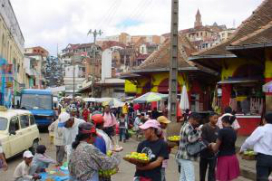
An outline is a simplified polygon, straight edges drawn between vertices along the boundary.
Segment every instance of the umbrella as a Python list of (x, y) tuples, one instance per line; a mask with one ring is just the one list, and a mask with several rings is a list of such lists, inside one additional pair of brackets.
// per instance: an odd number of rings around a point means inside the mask
[(157, 93), (151, 92), (149, 92), (133, 100), (134, 103), (143, 103), (152, 102), (156, 102), (168, 97), (168, 95)]
[(184, 110), (189, 109), (189, 102), (187, 90), (185, 85), (183, 85), (182, 90), (180, 104), (179, 106), (181, 110)]
[(110, 100), (107, 100), (102, 103), (103, 106), (110, 105), (108, 106), (115, 107), (122, 107), (126, 104), (125, 103), (115, 98), (111, 98)]

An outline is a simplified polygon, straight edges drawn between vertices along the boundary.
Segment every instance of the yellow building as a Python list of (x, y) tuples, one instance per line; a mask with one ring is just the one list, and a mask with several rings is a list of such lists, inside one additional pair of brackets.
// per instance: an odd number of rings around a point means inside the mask
[[(1, 2), (0, 13), (0, 66), (1, 70), (0, 71), (1, 79), (0, 84), (1, 82), (0, 89), (0, 104), (10, 105), (12, 97), (11, 95), (16, 95), (20, 90), (20, 89), (24, 87), (26, 80), (25, 72), (23, 67), (24, 55), (24, 39), (23, 35), (21, 31), (13, 9), (9, 0), (5, 0)], [(7, 101), (3, 102), (5, 97)]]
[[(139, 66), (134, 69), (129, 73), (123, 75), (123, 78), (126, 79), (125, 86), (125, 91), (127, 95), (131, 95), (135, 94), (138, 96), (143, 94), (147, 92), (157, 92), (161, 93), (168, 94), (169, 90), (169, 66), (171, 57), (170, 46), (170, 41), (169, 39), (159, 48), (159, 50), (154, 52)], [(180, 95), (181, 89), (184, 84), (186, 86), (189, 94), (191, 109), (195, 111), (207, 111), (210, 107), (209, 102), (211, 102), (212, 95), (210, 90), (214, 87), (213, 83), (215, 82), (214, 77), (216, 77), (213, 71), (199, 67), (195, 66), (195, 64), (187, 61), (188, 56), (195, 50), (186, 36), (180, 34), (179, 39), (179, 48), (178, 71), (179, 69), (178, 78), (178, 91)]]

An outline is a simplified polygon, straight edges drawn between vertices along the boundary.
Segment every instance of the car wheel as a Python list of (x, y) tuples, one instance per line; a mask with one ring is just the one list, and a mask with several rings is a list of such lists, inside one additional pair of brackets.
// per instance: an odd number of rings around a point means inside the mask
[(30, 151), (34, 154), (36, 153), (36, 150), (39, 145), (39, 141), (38, 140), (34, 140), (31, 148), (30, 147)]

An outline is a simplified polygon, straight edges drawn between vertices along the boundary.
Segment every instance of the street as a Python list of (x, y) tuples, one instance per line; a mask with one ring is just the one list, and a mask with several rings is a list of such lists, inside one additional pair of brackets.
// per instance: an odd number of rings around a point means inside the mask
[[(135, 171), (135, 166), (123, 160), (122, 159), (119, 172), (115, 175), (112, 178), (113, 181), (117, 181), (121, 180), (128, 181), (133, 180), (133, 176)], [(22, 155), (19, 155), (9, 160), (8, 161), (9, 168), (7, 172), (3, 172), (3, 171), (0, 172), (1, 176), (1, 181), (12, 181), (13, 179), (13, 173), (16, 167), (22, 160)], [(177, 168), (177, 165), (175, 161), (173, 153), (172, 155), (171, 153), (166, 175), (166, 179), (169, 181), (178, 181), (179, 175)], [(42, 144), (46, 145), (47, 149), (47, 154), (52, 157), (55, 158), (55, 147), (52, 145), (50, 145), (49, 140), (48, 133), (41, 133), (41, 140), (40, 144)], [(128, 153), (136, 150), (138, 144), (139, 143), (132, 138), (130, 140), (125, 143), (120, 143), (121, 147), (122, 145), (124, 149), (121, 153), (122, 157)], [(198, 165), (199, 164), (195, 163), (196, 176), (197, 176), (196, 180), (200, 180), (198, 178)], [(240, 178), (235, 181), (249, 181), (248, 179)], [(53, 169), (54, 167), (52, 166), (48, 169)]]

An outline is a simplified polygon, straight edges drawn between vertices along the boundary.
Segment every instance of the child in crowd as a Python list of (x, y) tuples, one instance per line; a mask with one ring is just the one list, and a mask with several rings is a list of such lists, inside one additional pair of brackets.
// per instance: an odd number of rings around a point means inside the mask
[(37, 180), (41, 178), (37, 173), (36, 175), (36, 166), (34, 166), (30, 163), (32, 163), (33, 155), (30, 151), (25, 151), (23, 154), (23, 160), (16, 168), (14, 172), (14, 177), (15, 181), (28, 181)]
[(39, 145), (36, 150), (36, 154), (34, 156), (32, 164), (36, 166), (37, 168), (36, 167), (36, 172), (45, 172), (46, 170), (47, 167), (48, 169), (49, 164), (57, 164), (57, 162), (56, 161), (45, 154), (46, 150), (46, 147), (43, 145)]
[(236, 156), (235, 144), (237, 137), (236, 132), (231, 126), (236, 119), (235, 116), (223, 116), (222, 119), (223, 129), (219, 130), (218, 137), (216, 143), (211, 144), (214, 151), (215, 152), (219, 151), (218, 153), (217, 170), (216, 175), (216, 179), (220, 181), (230, 181), (236, 179), (240, 174), (239, 162)]
[(119, 121), (119, 141), (127, 142), (126, 141), (126, 132), (128, 127), (126, 118), (125, 114), (121, 114)]
[[(211, 148), (212, 147), (209, 147), (201, 152), (200, 155), (200, 162), (199, 167), (200, 175), (200, 181), (205, 181), (206, 177), (206, 172), (209, 166), (208, 175), (208, 180), (210, 181), (214, 181), (216, 180), (215, 175), (215, 170), (217, 158), (216, 155)], [(218, 115), (214, 112), (210, 114), (208, 118), (209, 120), (209, 122), (203, 125), (201, 131), (202, 129), (202, 135), (201, 133), (202, 139), (203, 141), (209, 144), (211, 143), (215, 143), (218, 136), (218, 133), (220, 129), (218, 126), (216, 126), (218, 119)]]
[(159, 124), (157, 120), (149, 120), (139, 127), (142, 129), (146, 140), (142, 141), (138, 146), (137, 151), (139, 153), (146, 153), (149, 159), (151, 160), (150, 163), (144, 166), (136, 166), (136, 170), (135, 177), (134, 181), (139, 181), (143, 180), (152, 181), (161, 181), (161, 171), (163, 160), (167, 159), (169, 158), (169, 154), (167, 148), (167, 143), (163, 140), (158, 137), (158, 136), (161, 132), (160, 124)]

